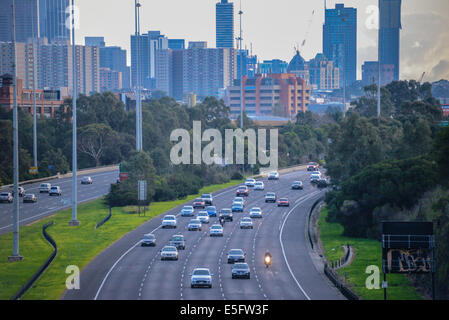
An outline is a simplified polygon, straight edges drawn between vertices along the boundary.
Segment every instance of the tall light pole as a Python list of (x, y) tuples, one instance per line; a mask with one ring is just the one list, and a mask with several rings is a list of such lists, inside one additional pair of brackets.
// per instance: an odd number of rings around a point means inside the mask
[(381, 35), (380, 37), (381, 32), (381, 28), (380, 23), (381, 23), (380, 14), (380, 1), (379, 3), (378, 26), (379, 30), (378, 35), (378, 74), (377, 103), (377, 116), (380, 120), (381, 114), (381, 56), (380, 42)]
[(70, 226), (78, 226), (81, 224), (77, 219), (77, 117), (76, 113), (77, 109), (77, 83), (76, 52), (75, 29), (75, 11), (74, 0), (72, 0), (72, 6), (71, 10), (72, 16), (72, 62), (73, 84), (73, 104), (72, 102), (73, 108), (72, 133), (72, 221), (68, 222)]
[(19, 253), (19, 195), (18, 191), (19, 183), (19, 162), (18, 119), (17, 92), (17, 88), (16, 69), (17, 63), (15, 46), (16, 44), (15, 21), (15, 1), (13, 0), (11, 8), (12, 10), (12, 33), (13, 79), (13, 169), (14, 191), (14, 203), (13, 226), (13, 255), (8, 257), (8, 261), (13, 262), (22, 260), (23, 258)]
[(136, 83), (137, 81), (136, 90), (136, 150), (141, 152), (142, 148), (142, 136), (141, 138), (142, 131), (141, 126), (142, 128), (141, 115), (141, 85), (140, 62), (140, 10), (141, 4), (136, 0), (135, 1), (135, 26), (136, 48), (137, 55), (136, 60)]
[[(239, 40), (240, 60), (240, 126), (242, 130), (244, 129), (243, 116), (244, 105), (243, 100), (244, 94), (243, 89), (244, 91), (243, 78), (243, 58), (242, 39), (243, 41), (242, 32), (242, 18), (243, 12), (241, 9), (241, 1), (240, 4), (239, 16), (240, 20), (240, 33), (239, 38), (236, 39)], [(245, 163), (244, 164), (243, 162), (242, 171), (243, 171), (243, 175), (245, 175)]]
[(37, 155), (37, 118), (36, 95), (36, 68), (35, 45), (35, 37), (36, 39), (34, 24), (34, 14), (33, 12), (32, 19), (32, 36), (33, 42), (32, 49), (33, 69), (32, 67), (33, 73), (33, 152), (34, 166), (37, 171), (38, 166)]

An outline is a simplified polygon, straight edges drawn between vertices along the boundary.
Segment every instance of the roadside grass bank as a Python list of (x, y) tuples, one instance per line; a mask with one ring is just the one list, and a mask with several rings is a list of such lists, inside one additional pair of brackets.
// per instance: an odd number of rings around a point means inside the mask
[[(342, 246), (349, 244), (354, 248), (355, 256), (351, 264), (336, 271), (344, 281), (346, 275), (346, 282), (351, 289), (363, 300), (384, 300), (383, 289), (374, 289), (370, 290), (366, 288), (366, 279), (370, 274), (365, 273), (367, 267), (373, 265), (377, 266), (380, 271), (380, 285), (383, 281), (382, 264), (382, 246), (380, 242), (372, 239), (356, 238), (347, 237), (343, 236), (343, 227), (337, 223), (330, 223), (326, 221), (328, 212), (325, 206), (320, 213), (318, 224), (319, 231), (325, 257), (329, 262), (337, 260), (343, 257), (344, 253)], [(387, 277), (388, 286), (387, 293), (387, 300), (421, 300), (425, 298), (419, 293), (406, 276), (398, 274), (388, 274)]]
[(52, 264), (21, 299), (28, 300), (54, 300), (59, 299), (65, 290), (66, 272), (67, 266), (76, 265), (80, 270), (105, 249), (126, 234), (153, 218), (188, 201), (192, 200), (204, 193), (209, 193), (228, 188), (242, 182), (242, 180), (233, 180), (228, 183), (208, 186), (201, 189), (199, 194), (189, 196), (182, 200), (152, 203), (147, 211), (146, 216), (127, 213), (121, 208), (113, 208), (111, 220), (98, 229), (94, 229), (96, 224), (109, 214), (109, 208), (103, 204), (103, 199), (99, 199), (78, 206), (78, 219), (82, 224), (78, 227), (71, 227), (67, 225), (71, 218), (71, 208), (59, 212), (54, 215), (20, 228), (20, 252), (24, 257), (23, 261), (15, 263), (8, 263), (7, 258), (12, 252), (12, 233), (8, 233), (0, 237), (0, 300), (10, 299), (42, 265), (52, 252), (52, 247), (45, 240), (42, 234), (42, 226), (49, 221), (55, 221), (54, 225), (48, 229), (48, 234), (53, 237), (58, 246), (58, 254)]

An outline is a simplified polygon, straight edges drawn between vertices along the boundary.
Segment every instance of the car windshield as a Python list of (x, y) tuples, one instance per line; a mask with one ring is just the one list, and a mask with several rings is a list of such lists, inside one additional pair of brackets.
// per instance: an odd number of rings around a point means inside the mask
[(208, 216), (207, 212), (201, 212), (197, 214), (199, 215), (197, 216)]
[(251, 222), (251, 219), (249, 218), (244, 218), (243, 217), (242, 222)]
[(189, 222), (195, 224), (196, 223), (200, 223), (200, 220), (196, 219), (193, 219)]
[(229, 251), (229, 254), (232, 255), (239, 255), (243, 254), (243, 251), (239, 249), (233, 249)]
[(164, 220), (175, 220), (175, 217), (173, 216), (168, 216), (164, 217)]
[(208, 211), (214, 211), (217, 209), (213, 206), (210, 206), (206, 208)]
[(186, 206), (182, 209), (188, 211), (193, 211), (193, 207), (191, 206)]
[(210, 274), (211, 273), (207, 270), (195, 270), (193, 274), (194, 275), (200, 276), (201, 275), (209, 276)]
[(171, 251), (176, 251), (178, 250), (174, 247), (165, 247), (164, 246), (163, 251), (168, 251), (173, 252)]
[(210, 228), (212, 229), (222, 229), (222, 227), (218, 225), (215, 225)]
[(249, 211), (254, 212), (259, 212), (262, 210), (259, 208), (253, 208)]
[(263, 183), (261, 182), (257, 182), (254, 184), (259, 185), (263, 185)]
[(267, 196), (271, 196), (269, 197), (274, 196), (276, 195), (273, 193), (267, 193)]
[(222, 208), (221, 213), (225, 214), (226, 213), (231, 213), (231, 210), (229, 209), (223, 209)]
[(281, 199), (280, 200), (280, 201), (285, 202), (289, 201), (288, 200), (288, 199), (283, 198)]
[(199, 198), (194, 201), (196, 202), (201, 202), (204, 200), (200, 198)]
[(145, 234), (144, 239), (149, 239), (150, 240), (155, 238), (155, 236), (153, 235), (146, 235)]
[(213, 197), (209, 194), (204, 194), (203, 193), (202, 198), (210, 198)]
[(244, 270), (248, 270), (249, 268), (247, 264), (245, 263), (236, 263), (235, 265), (234, 263), (234, 268), (237, 269)]
[(241, 186), (237, 189), (242, 190), (246, 190), (246, 187), (245, 186)]
[(174, 236), (172, 239), (172, 241), (182, 241), (185, 239), (183, 237), (179, 236)]
[(7, 193), (1, 193), (1, 196), (9, 196), (9, 194)]

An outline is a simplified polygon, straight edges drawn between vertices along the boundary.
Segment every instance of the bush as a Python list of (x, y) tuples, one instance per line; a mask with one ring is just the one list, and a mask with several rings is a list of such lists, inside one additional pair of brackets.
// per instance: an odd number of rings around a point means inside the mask
[(242, 174), (239, 172), (237, 171), (233, 173), (231, 177), (231, 180), (242, 180), (244, 178)]

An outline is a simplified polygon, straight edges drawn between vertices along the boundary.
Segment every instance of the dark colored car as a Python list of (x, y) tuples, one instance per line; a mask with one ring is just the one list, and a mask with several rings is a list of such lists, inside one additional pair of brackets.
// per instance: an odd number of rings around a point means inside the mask
[(246, 186), (242, 186), (238, 187), (238, 188), (236, 192), (236, 196), (248, 196), (249, 194), (249, 188)]
[(170, 241), (170, 246), (176, 247), (179, 250), (185, 250), (185, 240), (183, 235), (173, 235)]
[(294, 181), (292, 184), (291, 189), (294, 190), (303, 190), (303, 183), (300, 181)]
[(241, 278), (246, 279), (250, 279), (250, 269), (247, 263), (236, 263), (233, 265), (232, 272), (232, 279), (236, 279)]
[(228, 221), (232, 222), (233, 220), (233, 214), (231, 209), (221, 209), (219, 217), (225, 218), (224, 219), (224, 221)]
[(196, 208), (200, 208), (204, 209), (206, 205), (204, 199), (200, 198), (197, 198), (193, 203), (193, 207)]
[(285, 207), (289, 207), (290, 205), (289, 200), (286, 198), (283, 198), (279, 199), (278, 203), (278, 207), (284, 206)]
[(228, 253), (227, 260), (228, 264), (230, 264), (238, 262), (245, 262), (245, 258), (246, 256), (242, 249), (231, 249)]
[(33, 194), (26, 194), (23, 198), (23, 202), (26, 203), (33, 203), (37, 202), (37, 197)]
[(328, 187), (328, 183), (326, 179), (319, 179), (317, 183), (317, 187), (320, 188), (326, 188)]

